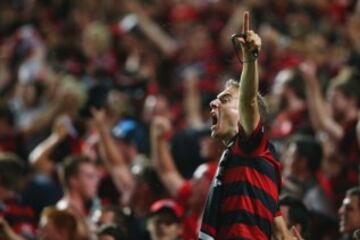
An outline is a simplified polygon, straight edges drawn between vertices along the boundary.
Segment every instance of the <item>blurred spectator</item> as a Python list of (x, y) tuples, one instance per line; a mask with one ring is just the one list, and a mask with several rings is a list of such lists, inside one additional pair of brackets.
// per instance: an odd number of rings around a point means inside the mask
[[(127, 146), (127, 144), (133, 145), (132, 142), (125, 144), (118, 144), (111, 134), (109, 120), (110, 120), (103, 109), (93, 109), (93, 119), (100, 138), (100, 151), (108, 171), (116, 188), (113, 190), (120, 194), (120, 199), (117, 203), (125, 207), (129, 207), (132, 212), (132, 216), (130, 217), (131, 224), (129, 228), (129, 234), (130, 238), (141, 238), (146, 236), (145, 227), (145, 217), (148, 213), (150, 207), (153, 202), (164, 196), (164, 191), (156, 173), (149, 164), (148, 160), (143, 158), (137, 154), (135, 146)], [(121, 133), (126, 136), (127, 134)], [(123, 141), (127, 140), (121, 139)]]
[[(35, 218), (33, 210), (28, 206), (23, 204), (18, 192), (24, 188), (28, 179), (29, 170), (25, 163), (15, 155), (10, 153), (2, 153), (0, 156), (0, 193), (1, 210), (0, 208), (1, 219), (7, 222), (3, 223), (10, 226), (14, 231), (24, 237), (29, 238), (34, 236), (35, 232)], [(6, 227), (3, 229), (6, 230)]]
[(353, 236), (354, 240), (359, 240), (360, 238), (360, 229), (359, 229), (355, 231), (354, 232)]
[(282, 160), (284, 167), (285, 182), (282, 190), (284, 194), (288, 194), (302, 201), (309, 210), (318, 213), (325, 215), (331, 218), (335, 218), (335, 211), (331, 201), (329, 199), (331, 196), (331, 189), (328, 182), (324, 181), (324, 177), (320, 171), (321, 163), (323, 156), (323, 152), (321, 144), (309, 136), (293, 136), (289, 141), (287, 148), (282, 156)]
[(111, 224), (105, 224), (101, 226), (97, 233), (98, 239), (99, 240), (125, 240), (127, 239), (122, 231), (118, 226)]
[(308, 62), (301, 67), (306, 85), (307, 98), (310, 117), (313, 126), (319, 133), (323, 133), (324, 144), (326, 144), (325, 149), (331, 149), (332, 151), (326, 151), (326, 159), (332, 157), (338, 162), (337, 169), (332, 171), (332, 182), (335, 194), (335, 203), (338, 205), (346, 190), (350, 186), (358, 183), (359, 147), (356, 137), (356, 124), (358, 120), (359, 92), (359, 75), (356, 69), (350, 69), (348, 74), (339, 74), (340, 76), (332, 81), (327, 91), (328, 101), (327, 103), (322, 96), (318, 78), (317, 79), (316, 64)]
[[(130, 219), (129, 212), (127, 215), (126, 212), (130, 210), (127, 208), (121, 209), (120, 207), (108, 205), (103, 207), (94, 214), (94, 221), (99, 228), (97, 231), (99, 236), (100, 235), (104, 232), (108, 232), (107, 228), (111, 229), (115, 228), (118, 233), (122, 235), (122, 239), (126, 239), (128, 237), (129, 233), (129, 223)], [(114, 230), (110, 230), (108, 231), (112, 231)]]
[(80, 220), (80, 227), (83, 235), (87, 236), (95, 227), (92, 221), (92, 216), (96, 210), (100, 208), (100, 202), (97, 196), (98, 179), (99, 177), (93, 162), (84, 156), (70, 156), (64, 160), (61, 177), (62, 182), (64, 189), (64, 195), (55, 206), (60, 210), (67, 209), (73, 213)]
[(84, 237), (79, 229), (80, 225), (79, 221), (75, 215), (71, 211), (63, 209), (64, 210), (59, 210), (53, 207), (49, 207), (44, 209), (41, 215), (39, 227), (39, 232), (38, 236), (40, 240), (84, 240), (89, 238)]
[(184, 216), (184, 210), (178, 203), (173, 200), (169, 199), (162, 199), (153, 203), (150, 209), (150, 215), (147, 221), (147, 228), (150, 233), (151, 240), (163, 240), (161, 239), (175, 240), (179, 239), (182, 234), (183, 230), (183, 225), (182, 221)]
[(285, 196), (280, 199), (280, 209), (288, 226), (288, 228), (295, 227), (304, 239), (309, 239), (310, 233), (310, 215), (307, 209), (303, 203), (299, 200), (295, 198), (289, 196)]
[(343, 203), (339, 210), (340, 224), (339, 229), (342, 235), (342, 239), (346, 240), (348, 239), (352, 239), (353, 234), (356, 230), (360, 228), (360, 187), (353, 187), (346, 192), (346, 196), (343, 201)]
[(276, 118), (272, 121), (270, 133), (270, 137), (273, 139), (283, 139), (295, 132), (305, 128), (308, 120), (307, 117), (307, 110), (304, 85), (301, 74), (298, 69), (284, 69), (276, 75), (274, 84), (272, 88), (272, 93), (270, 101), (271, 103), (271, 111), (277, 113)]
[(217, 167), (217, 160), (220, 154), (222, 147), (220, 142), (216, 143), (216, 140), (211, 139), (207, 142), (208, 146), (204, 147), (213, 154), (208, 156), (210, 161), (201, 165), (194, 172), (193, 177), (189, 180), (184, 179), (180, 174), (177, 169), (171, 154), (167, 146), (167, 142), (165, 136), (170, 130), (170, 124), (169, 120), (163, 117), (159, 116), (155, 117), (151, 126), (152, 159), (154, 165), (157, 172), (165, 187), (173, 198), (177, 199), (180, 204), (187, 210), (185, 214), (184, 225), (184, 238), (189, 239), (196, 238), (199, 225), (199, 219), (202, 213), (208, 192), (209, 187)]

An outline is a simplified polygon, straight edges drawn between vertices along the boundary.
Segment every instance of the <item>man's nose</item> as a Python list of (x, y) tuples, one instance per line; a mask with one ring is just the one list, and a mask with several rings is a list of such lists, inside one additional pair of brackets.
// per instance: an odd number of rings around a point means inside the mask
[(209, 108), (214, 108), (218, 107), (219, 103), (219, 100), (217, 99), (215, 99), (211, 101), (209, 105), (211, 107)]

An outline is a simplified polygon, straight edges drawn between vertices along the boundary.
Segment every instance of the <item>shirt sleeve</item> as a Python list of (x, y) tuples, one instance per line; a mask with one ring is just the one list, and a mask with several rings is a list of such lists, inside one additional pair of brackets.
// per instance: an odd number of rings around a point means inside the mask
[(236, 144), (238, 148), (239, 153), (242, 155), (259, 155), (267, 150), (267, 140), (264, 133), (264, 127), (260, 120), (257, 126), (252, 133), (248, 136), (246, 136), (241, 126), (238, 126), (240, 130), (238, 136), (237, 134)]

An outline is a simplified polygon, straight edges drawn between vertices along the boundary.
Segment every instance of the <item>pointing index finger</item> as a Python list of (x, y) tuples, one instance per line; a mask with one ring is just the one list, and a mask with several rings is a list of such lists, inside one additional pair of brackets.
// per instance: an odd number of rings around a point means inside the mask
[(250, 12), (246, 11), (243, 16), (243, 33), (247, 33), (249, 30), (249, 13)]

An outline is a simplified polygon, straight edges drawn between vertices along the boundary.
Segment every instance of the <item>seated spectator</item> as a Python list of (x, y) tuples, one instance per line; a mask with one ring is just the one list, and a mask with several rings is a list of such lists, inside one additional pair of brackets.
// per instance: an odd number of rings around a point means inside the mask
[(53, 207), (49, 207), (44, 209), (41, 215), (39, 230), (38, 236), (40, 240), (87, 240), (81, 234), (79, 229), (80, 225), (77, 218), (73, 213), (68, 210), (59, 210)]
[(169, 199), (162, 199), (153, 203), (150, 209), (150, 215), (147, 221), (147, 228), (150, 233), (151, 240), (175, 240), (179, 239), (183, 231), (183, 224), (182, 222), (184, 214), (184, 209), (177, 203), (173, 200)]
[(360, 229), (360, 188), (359, 186), (349, 189), (346, 193), (346, 197), (344, 198), (343, 203), (338, 212), (340, 218), (340, 222), (339, 229), (342, 236), (341, 240), (351, 240), (355, 230)]
[(15, 193), (18, 191), (26, 184), (27, 179), (28, 169), (23, 160), (19, 159), (16, 155), (8, 153), (9, 154), (2, 153), (0, 156), (0, 217), (5, 224), (4, 225), (9, 225), (13, 229), (15, 233), (27, 238), (33, 237), (35, 233), (35, 222), (34, 213), (31, 207), (23, 204), (21, 198)]

